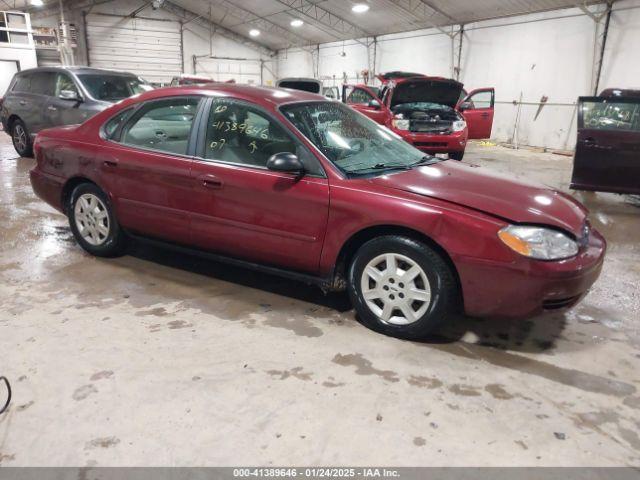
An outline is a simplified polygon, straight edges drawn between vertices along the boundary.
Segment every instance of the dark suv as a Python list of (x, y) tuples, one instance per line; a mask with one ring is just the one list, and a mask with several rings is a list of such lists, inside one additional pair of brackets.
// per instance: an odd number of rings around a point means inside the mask
[(4, 97), (0, 111), (0, 120), (5, 131), (12, 136), (13, 144), (18, 154), (24, 156), (32, 156), (32, 142), (36, 133), (45, 128), (80, 123), (118, 101), (152, 88), (134, 74), (86, 67), (47, 67), (26, 70), (16, 74), (12, 80)]

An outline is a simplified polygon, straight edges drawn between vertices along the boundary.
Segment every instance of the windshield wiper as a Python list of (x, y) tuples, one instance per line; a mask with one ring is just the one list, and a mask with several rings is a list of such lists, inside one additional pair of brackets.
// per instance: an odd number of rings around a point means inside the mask
[(439, 158), (434, 156), (426, 155), (416, 162), (412, 164), (410, 164), (411, 167), (423, 165), (428, 165), (442, 161), (443, 160)]

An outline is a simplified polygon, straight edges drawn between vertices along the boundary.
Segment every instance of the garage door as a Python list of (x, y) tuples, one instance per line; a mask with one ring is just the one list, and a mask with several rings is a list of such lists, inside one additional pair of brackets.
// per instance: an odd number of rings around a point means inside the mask
[(13, 60), (0, 60), (0, 97), (4, 96), (5, 93), (14, 75), (18, 70), (18, 62)]
[(93, 67), (127, 71), (137, 74), (151, 82), (166, 83), (170, 82), (172, 77), (179, 74), (182, 69), (181, 42), (180, 23), (173, 21), (168, 21), (122, 17), (109, 15), (89, 14), (86, 19), (89, 65)]

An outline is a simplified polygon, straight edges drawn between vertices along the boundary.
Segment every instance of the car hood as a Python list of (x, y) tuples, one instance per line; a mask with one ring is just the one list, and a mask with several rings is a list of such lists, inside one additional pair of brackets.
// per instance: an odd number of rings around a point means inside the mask
[(477, 166), (460, 163), (449, 160), (433, 165), (414, 168), (410, 170), (369, 179), (374, 184), (443, 200), (481, 211), (514, 223), (550, 225), (572, 233), (577, 238), (582, 237), (587, 211), (585, 207), (568, 195), (536, 184), (524, 182), (491, 172)]
[(406, 103), (416, 103), (420, 102), (441, 104), (454, 108), (457, 104), (463, 88), (463, 84), (454, 80), (415, 77), (398, 82), (394, 90), (390, 105), (392, 108), (396, 105)]

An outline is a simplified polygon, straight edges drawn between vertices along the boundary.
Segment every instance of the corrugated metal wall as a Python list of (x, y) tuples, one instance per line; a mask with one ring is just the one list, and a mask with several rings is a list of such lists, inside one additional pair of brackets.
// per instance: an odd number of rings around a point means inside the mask
[(152, 19), (130, 18), (104, 14), (91, 14), (86, 17), (89, 65), (93, 67), (127, 71), (137, 74), (152, 82), (169, 83), (172, 77), (181, 73), (182, 65), (181, 33), (179, 22)]

